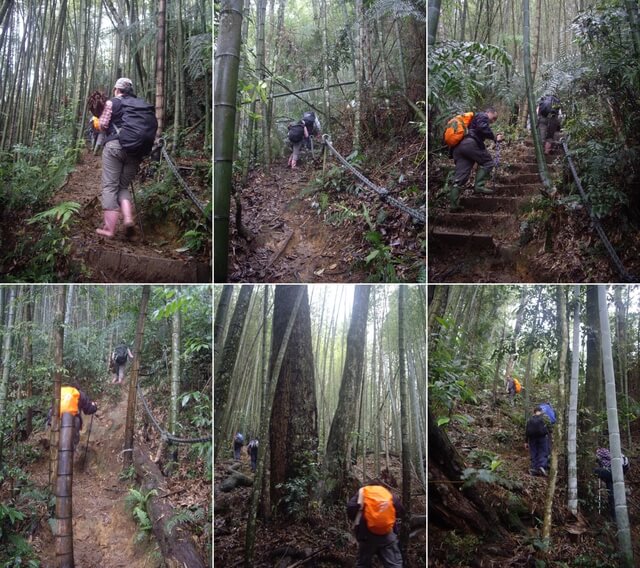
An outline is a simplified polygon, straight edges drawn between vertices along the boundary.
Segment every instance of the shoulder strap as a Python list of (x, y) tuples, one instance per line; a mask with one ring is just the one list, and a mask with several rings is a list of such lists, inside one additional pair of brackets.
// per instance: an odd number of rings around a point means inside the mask
[(353, 528), (357, 528), (360, 522), (362, 515), (363, 507), (364, 491), (364, 487), (361, 487), (358, 492), (358, 495), (357, 502), (359, 506), (359, 509), (354, 521)]

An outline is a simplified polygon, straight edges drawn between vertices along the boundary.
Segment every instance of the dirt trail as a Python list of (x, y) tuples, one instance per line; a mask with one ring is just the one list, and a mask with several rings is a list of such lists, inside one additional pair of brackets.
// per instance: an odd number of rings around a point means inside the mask
[[(429, 208), (429, 280), (435, 282), (535, 282), (548, 280), (548, 275), (537, 269), (532, 259), (536, 252), (521, 242), (520, 211), (542, 192), (543, 187), (539, 177), (534, 151), (530, 140), (514, 144), (503, 150), (501, 162), (494, 181), (486, 186), (495, 190), (493, 195), (474, 195), (469, 188), (462, 195), (460, 201), (463, 211), (451, 212), (449, 206)], [(553, 157), (549, 157), (548, 162), (553, 171)]]
[[(99, 405), (100, 410), (95, 415), (91, 432), (89, 449), (84, 470), (80, 467), (91, 417), (85, 417), (84, 427), (74, 461), (73, 503), (74, 556), (76, 568), (155, 568), (161, 565), (160, 555), (150, 550), (151, 546), (147, 541), (140, 543), (134, 542), (138, 527), (134, 521), (131, 512), (126, 509), (124, 500), (128, 491), (129, 481), (118, 481), (122, 468), (122, 447), (126, 414), (126, 396), (119, 403)], [(55, 562), (54, 540), (49, 530), (46, 537), (41, 536), (35, 548), (41, 550), (41, 558), (44, 568), (53, 567)], [(42, 471), (34, 472), (34, 479), (45, 485), (47, 478), (47, 461), (43, 460)]]
[[(161, 225), (153, 225), (144, 222), (144, 214), (142, 214), (144, 239), (140, 230), (140, 226), (136, 224), (136, 235), (130, 240), (125, 239), (121, 222), (113, 240), (99, 237), (94, 230), (102, 225), (101, 190), (101, 158), (85, 150), (74, 171), (52, 201), (56, 204), (66, 201), (75, 201), (83, 206), (72, 233), (72, 254), (75, 260), (85, 265), (90, 273), (86, 281), (108, 282), (211, 282), (211, 269), (207, 259), (195, 258), (187, 253), (177, 251), (182, 245), (180, 238), (183, 232), (179, 227), (167, 222)], [(136, 179), (133, 188), (139, 187)]]

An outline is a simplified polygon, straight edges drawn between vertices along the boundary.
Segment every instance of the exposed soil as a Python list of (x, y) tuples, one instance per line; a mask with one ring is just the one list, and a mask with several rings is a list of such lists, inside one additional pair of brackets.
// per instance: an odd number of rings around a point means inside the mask
[[(299, 282), (320, 283), (362, 282), (387, 279), (371, 275), (376, 270), (364, 260), (374, 250), (365, 237), (370, 228), (362, 216), (364, 203), (375, 223), (380, 211), (384, 209), (385, 220), (376, 226), (393, 258), (402, 258), (402, 262), (394, 263), (395, 279), (416, 281), (420, 267), (424, 267), (424, 254), (420, 243), (424, 236), (424, 227), (416, 226), (409, 215), (381, 202), (373, 193), (362, 190), (357, 196), (354, 192), (329, 190), (330, 203), (322, 212), (318, 192), (308, 192), (308, 185), (322, 174), (322, 161), (319, 157), (313, 163), (310, 154), (303, 154), (296, 170), (287, 169), (286, 158), (279, 158), (272, 166), (269, 175), (262, 170), (252, 171), (246, 187), (240, 191), (242, 207), (242, 223), (249, 233), (249, 241), (238, 235), (237, 227), (232, 223), (229, 265), (229, 280), (237, 282)], [(422, 193), (409, 207), (419, 208), (425, 204)], [(236, 206), (232, 204), (231, 218), (235, 220)]]
[[(540, 243), (531, 246), (523, 239), (521, 223), (523, 209), (539, 198), (543, 190), (543, 186), (539, 178), (535, 155), (529, 140), (504, 147), (495, 178), (486, 185), (495, 192), (491, 195), (473, 195), (472, 180), (462, 195), (460, 201), (463, 211), (450, 211), (447, 195), (442, 195), (429, 209), (429, 280), (435, 282), (533, 282), (553, 280), (553, 273), (543, 270), (541, 263), (535, 260)], [(548, 161), (553, 172), (553, 156)]]
[[(134, 236), (129, 240), (125, 236), (120, 222), (114, 239), (106, 239), (96, 234), (94, 230), (102, 225), (102, 210), (100, 200), (101, 158), (85, 150), (75, 170), (52, 200), (54, 204), (66, 201), (74, 201), (83, 205), (80, 215), (73, 227), (72, 242), (72, 258), (87, 268), (87, 274), (82, 280), (88, 282), (211, 282), (211, 270), (209, 259), (178, 251), (183, 245), (180, 241), (181, 233), (178, 227), (169, 222), (159, 225), (148, 224), (144, 218), (144, 212), (138, 211), (137, 221), (142, 222), (142, 228), (137, 224)], [(137, 185), (137, 180), (134, 184), (134, 196)]]
[[(331, 509), (324, 508), (319, 501), (315, 501), (315, 507), (310, 507), (310, 513), (303, 519), (295, 522), (274, 520), (266, 524), (259, 520), (257, 524), (254, 568), (290, 566), (294, 558), (299, 561), (315, 551), (319, 554), (305, 564), (318, 568), (339, 566), (350, 567), (355, 565), (358, 546), (346, 515), (346, 506), (338, 506)], [(244, 557), (244, 549), (246, 525), (252, 491), (252, 487), (238, 487), (229, 492), (222, 492), (219, 485), (228, 475), (227, 468), (233, 461), (227, 460), (216, 463), (214, 483), (215, 514), (214, 519), (214, 565), (227, 567), (240, 566)], [(426, 533), (423, 525), (413, 530), (410, 542), (407, 566), (417, 568), (425, 565)], [(412, 515), (426, 515), (426, 497), (417, 479), (412, 477)], [(392, 487), (395, 494), (401, 497), (401, 461), (391, 456), (389, 470), (392, 475), (384, 477)], [(241, 455), (242, 466), (239, 471), (252, 477), (248, 455), (243, 451)], [(367, 456), (367, 471), (370, 476), (374, 467), (373, 456)], [(353, 467), (357, 475), (362, 475), (362, 459)], [(385, 468), (384, 459), (381, 457), (381, 467)], [(379, 565), (375, 559), (374, 566)]]

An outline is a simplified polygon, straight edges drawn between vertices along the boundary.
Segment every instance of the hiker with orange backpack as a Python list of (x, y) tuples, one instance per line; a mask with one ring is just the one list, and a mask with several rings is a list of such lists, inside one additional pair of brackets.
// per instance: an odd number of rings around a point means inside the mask
[(508, 375), (507, 380), (507, 392), (509, 396), (510, 402), (513, 407), (515, 395), (521, 393), (522, 386), (520, 382), (517, 378)]
[(359, 546), (356, 568), (371, 568), (373, 558), (377, 555), (385, 568), (402, 568), (403, 564), (397, 536), (397, 517), (404, 515), (404, 509), (399, 499), (381, 485), (379, 480), (375, 480), (362, 488), (351, 498), (347, 505), (347, 514), (353, 525)]
[[(79, 389), (78, 384), (74, 384), (61, 387), (60, 405), (60, 417), (65, 412), (71, 413), (74, 417), (74, 426), (73, 445), (74, 451), (79, 441), (83, 423), (81, 413), (87, 415), (91, 415), (97, 412), (98, 408), (96, 403), (92, 401), (84, 392)], [(49, 409), (47, 425), (51, 426), (52, 409)]]
[(494, 107), (488, 107), (484, 112), (474, 113), (466, 113), (457, 116), (450, 120), (445, 131), (445, 141), (450, 149), (450, 154), (453, 158), (455, 163), (455, 171), (453, 183), (450, 192), (451, 210), (458, 210), (462, 209), (459, 203), (460, 193), (470, 176), (474, 164), (478, 163), (474, 188), (474, 193), (488, 195), (494, 192), (484, 186), (490, 177), (495, 162), (485, 147), (485, 140), (489, 139), (497, 143), (503, 140), (503, 134), (494, 134), (490, 125), (497, 120), (498, 114)]

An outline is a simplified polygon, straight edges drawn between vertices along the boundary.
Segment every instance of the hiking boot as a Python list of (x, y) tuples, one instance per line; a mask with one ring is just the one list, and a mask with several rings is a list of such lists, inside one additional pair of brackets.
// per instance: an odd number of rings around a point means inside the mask
[(104, 210), (103, 214), (104, 220), (104, 224), (103, 228), (96, 229), (96, 233), (102, 236), (109, 238), (113, 238), (118, 220), (119, 216), (119, 212), (116, 210)]
[(494, 194), (493, 190), (485, 188), (486, 180), (490, 177), (490, 170), (485, 169), (479, 167), (477, 171), (476, 176), (474, 187), (474, 193), (478, 194), (489, 195)]
[(135, 224), (133, 218), (133, 209), (131, 201), (123, 199), (120, 204), (121, 210), (123, 214), (124, 222), (123, 222), (125, 229), (125, 234), (127, 238), (131, 237), (133, 235), (134, 229)]
[(450, 211), (454, 212), (463, 210), (463, 207), (459, 203), (460, 191), (460, 187), (456, 184), (452, 184), (450, 191)]

